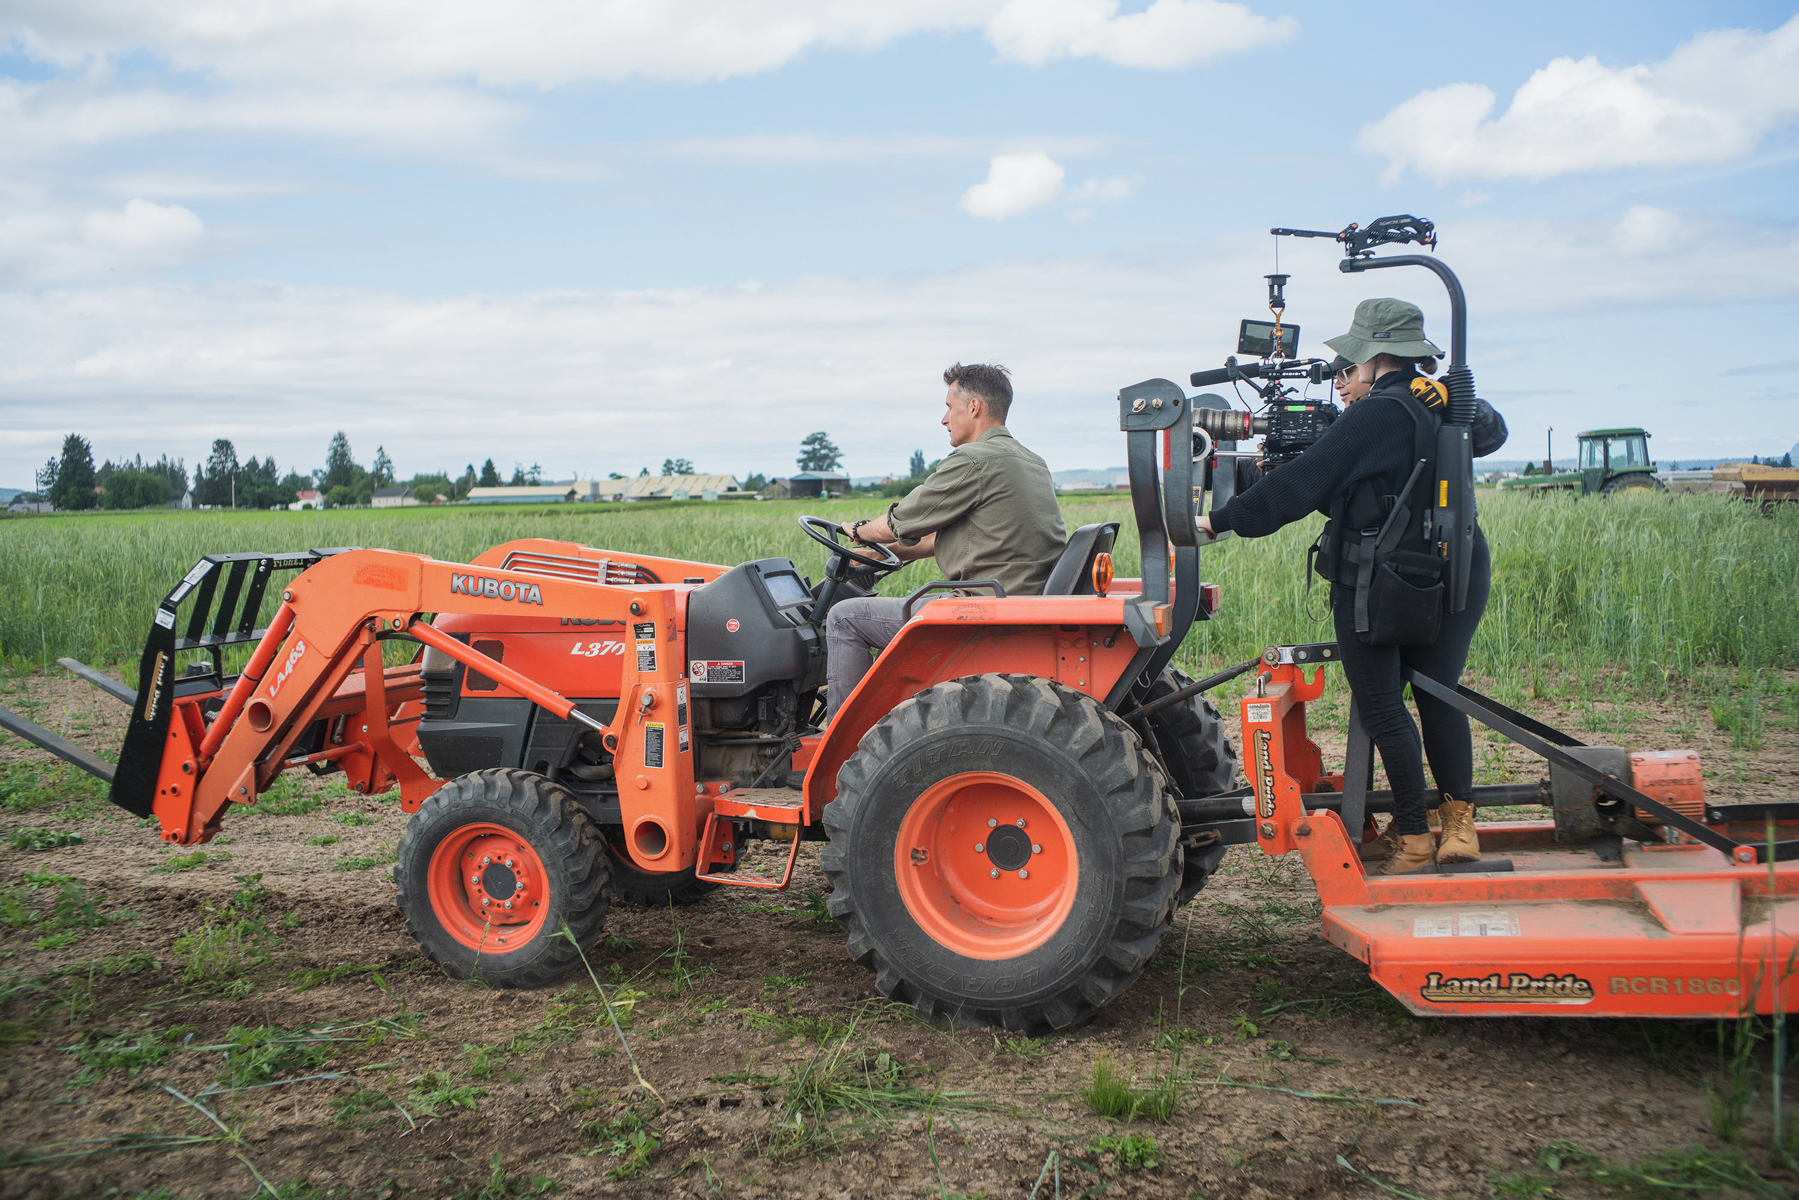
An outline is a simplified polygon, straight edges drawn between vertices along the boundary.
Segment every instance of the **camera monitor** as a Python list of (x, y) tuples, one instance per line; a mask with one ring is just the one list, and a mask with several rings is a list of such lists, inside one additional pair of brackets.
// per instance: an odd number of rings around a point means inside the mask
[(1299, 329), (1297, 325), (1283, 324), (1280, 329), (1280, 343), (1278, 349), (1274, 346), (1275, 323), (1253, 319), (1244, 319), (1241, 324), (1237, 353), (1262, 358), (1276, 357), (1286, 359), (1295, 358)]

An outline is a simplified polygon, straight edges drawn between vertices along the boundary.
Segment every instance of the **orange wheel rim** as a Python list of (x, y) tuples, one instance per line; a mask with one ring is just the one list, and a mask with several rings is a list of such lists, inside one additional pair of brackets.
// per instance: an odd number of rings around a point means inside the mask
[(1078, 887), (1078, 856), (1069, 827), (1059, 811), (1037, 789), (1013, 777), (993, 772), (966, 772), (941, 781), (919, 796), (901, 821), (895, 846), (895, 869), (900, 895), (914, 921), (939, 944), (969, 958), (993, 960), (1017, 957), (1041, 946), (1062, 926), (1072, 908)]
[(428, 892), (434, 913), (447, 932), (464, 946), (486, 953), (505, 953), (527, 944), (542, 928), (547, 916), (549, 895), (546, 874), (539, 856), (522, 836), (500, 824), (473, 823), (454, 830), (437, 845), (428, 867)]

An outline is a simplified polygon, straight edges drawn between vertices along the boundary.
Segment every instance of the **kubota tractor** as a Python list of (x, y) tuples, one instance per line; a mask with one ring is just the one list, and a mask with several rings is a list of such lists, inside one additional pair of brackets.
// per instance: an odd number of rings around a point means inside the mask
[[(787, 557), (725, 567), (532, 539), (500, 545), (465, 565), (374, 548), (207, 556), (161, 602), (140, 667), (132, 718), (110, 793), (125, 810), (159, 819), (165, 840), (186, 846), (210, 840), (233, 805), (253, 805), (287, 769), (339, 772), (357, 793), (399, 792), (410, 818), (394, 872), (400, 908), (425, 954), (449, 972), (522, 987), (557, 978), (600, 933), (609, 902), (685, 903), (718, 886), (785, 887), (803, 841), (822, 841), (832, 909), (883, 992), (928, 1012), (958, 1012), (1020, 1028), (1070, 1025), (1115, 996), (1142, 971), (1179, 902), (1198, 892), (1227, 849), (1216, 830), (1184, 830), (1178, 804), (1232, 790), (1236, 759), (1217, 712), (1169, 662), (1189, 627), (1217, 607), (1217, 590), (1200, 583), (1192, 520), (1164, 520), (1191, 505), (1192, 446), (1185, 406), (1145, 420), (1126, 402), (1133, 493), (1146, 580), (1112, 579), (1113, 522), (1075, 530), (1041, 597), (1008, 597), (992, 582), (931, 583), (910, 597), (911, 620), (821, 732), (826, 612), (902, 565), (887, 551), (843, 544), (834, 523), (806, 516), (800, 526), (827, 550), (823, 577), (815, 584)], [(738, 870), (752, 839), (785, 843), (787, 870), (777, 879)], [(1155, 444), (1171, 431), (1174, 463), (1164, 495)], [(384, 664), (392, 641), (415, 644), (404, 665)], [(227, 674), (226, 653), (252, 645), (241, 673)]]

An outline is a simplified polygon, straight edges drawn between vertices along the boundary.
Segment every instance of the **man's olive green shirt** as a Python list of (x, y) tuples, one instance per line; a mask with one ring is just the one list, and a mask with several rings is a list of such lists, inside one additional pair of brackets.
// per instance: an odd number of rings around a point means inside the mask
[(1044, 461), (1017, 442), (1004, 426), (995, 426), (950, 453), (924, 482), (888, 510), (888, 524), (904, 544), (936, 532), (935, 557), (946, 580), (996, 580), (1011, 595), (1039, 595), (1066, 544), (1066, 533), (1050, 474)]

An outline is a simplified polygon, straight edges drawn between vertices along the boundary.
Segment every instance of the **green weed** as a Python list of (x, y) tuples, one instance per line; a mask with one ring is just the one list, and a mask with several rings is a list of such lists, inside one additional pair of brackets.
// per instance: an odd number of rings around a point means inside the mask
[(271, 958), (274, 937), (262, 917), (241, 917), (228, 920), (209, 919), (200, 930), (182, 935), (174, 941), (174, 951), (183, 958), (183, 982), (238, 997), (248, 994), (255, 986), (248, 976)]
[(277, 779), (271, 787), (257, 798), (254, 810), (269, 816), (308, 816), (322, 806), (322, 800), (316, 796), (302, 792), (296, 780), (284, 776)]
[(1128, 1077), (1120, 1073), (1107, 1058), (1102, 1056), (1096, 1060), (1080, 1094), (1089, 1109), (1097, 1115), (1123, 1121), (1146, 1119), (1162, 1123), (1170, 1121), (1178, 1110), (1181, 1091), (1175, 1070), (1153, 1078), (1150, 1087), (1139, 1087)]
[(377, 818), (358, 812), (332, 814), (331, 819), (343, 825), (354, 827), (370, 825), (377, 823)]
[(79, 938), (81, 931), (97, 928), (132, 915), (122, 912), (111, 917), (100, 914), (98, 910), (99, 899), (88, 895), (84, 887), (73, 877), (28, 871), (21, 876), (21, 884), (10, 886), (0, 893), (0, 927), (42, 930), (53, 943), (45, 948), (70, 945)]
[(529, 1181), (514, 1179), (503, 1169), (501, 1152), (495, 1152), (490, 1161), (491, 1174), (483, 1186), (474, 1192), (464, 1193), (465, 1200), (517, 1200), (554, 1193), (559, 1190), (559, 1185), (546, 1176), (533, 1176)]
[(427, 1116), (438, 1116), (440, 1109), (476, 1108), (476, 1101), (488, 1095), (484, 1089), (456, 1084), (449, 1072), (440, 1070), (425, 1073), (409, 1081), (413, 1089), (408, 1096), (408, 1103), (416, 1110)]
[(82, 1067), (71, 1081), (71, 1086), (86, 1086), (100, 1080), (108, 1069), (123, 1069), (133, 1077), (148, 1067), (160, 1065), (178, 1048), (180, 1038), (193, 1027), (178, 1027), (162, 1032), (152, 1029), (124, 1033), (93, 1035), (63, 1049), (75, 1057)]
[[(189, 854), (173, 856), (162, 864), (150, 869), (149, 874), (169, 874), (178, 873), (204, 866), (210, 860), (207, 851), (198, 848)], [(214, 861), (227, 861), (231, 856), (226, 852), (214, 852), (212, 857)]]
[(609, 1120), (589, 1122), (582, 1130), (587, 1136), (597, 1139), (597, 1144), (587, 1154), (618, 1159), (618, 1163), (607, 1171), (607, 1178), (622, 1181), (637, 1178), (647, 1166), (660, 1146), (662, 1139), (660, 1132), (649, 1128), (635, 1110), (628, 1109)]
[(1125, 1170), (1139, 1170), (1152, 1169), (1168, 1161), (1167, 1156), (1153, 1137), (1132, 1134), (1105, 1136), (1097, 1139), (1088, 1147), (1095, 1154), (1112, 1153), (1117, 1165)]
[(332, 1100), (331, 1105), (333, 1122), (343, 1127), (356, 1128), (368, 1128), (381, 1122), (385, 1113), (396, 1108), (393, 1100), (383, 1092), (371, 1089), (364, 1089), (349, 1096)]
[(299, 993), (318, 987), (337, 983), (344, 979), (364, 975), (373, 975), (376, 980), (380, 981), (379, 966), (371, 964), (340, 964), (330, 967), (306, 968), (289, 976), (293, 992)]
[(85, 801), (101, 801), (105, 799), (103, 787), (98, 780), (64, 764), (43, 764), (31, 762), (0, 763), (0, 809), (10, 812), (22, 813), (51, 807), (66, 800)]
[(1745, 1117), (1754, 1095), (1752, 1059), (1761, 1037), (1757, 1022), (1748, 1018), (1730, 1022), (1720, 1021), (1717, 1027), (1717, 1070), (1706, 1086), (1710, 1121), (1717, 1136), (1728, 1145), (1741, 1140)]
[(335, 872), (347, 872), (367, 870), (397, 862), (397, 853), (389, 852), (385, 854), (373, 856), (351, 856), (340, 859), (333, 863), (331, 870)]
[(68, 846), (81, 845), (85, 840), (78, 834), (68, 831), (33, 828), (24, 828), (16, 831), (8, 838), (7, 844), (10, 849), (22, 851), (43, 851)]
[(305, 844), (309, 846), (322, 847), (334, 845), (338, 843), (341, 839), (334, 835), (318, 835), (308, 839)]
[(1633, 1167), (1613, 1163), (1566, 1140), (1553, 1141), (1539, 1152), (1539, 1163), (1556, 1173), (1569, 1169), (1583, 1179), (1609, 1191), (1647, 1200), (1724, 1191), (1770, 1200), (1783, 1200), (1788, 1194), (1785, 1188), (1768, 1180), (1755, 1171), (1739, 1153), (1714, 1151), (1698, 1147), (1680, 1151), (1663, 1151), (1641, 1160)]
[(286, 1030), (266, 1025), (254, 1027), (233, 1026), (223, 1043), (198, 1049), (225, 1054), (221, 1075), (234, 1089), (312, 1073), (330, 1058), (332, 1044), (340, 1039), (322, 1036), (313, 1030)]
[(814, 928), (833, 930), (840, 929), (841, 925), (828, 909), (828, 897), (816, 890), (808, 889), (804, 895), (805, 912)]

